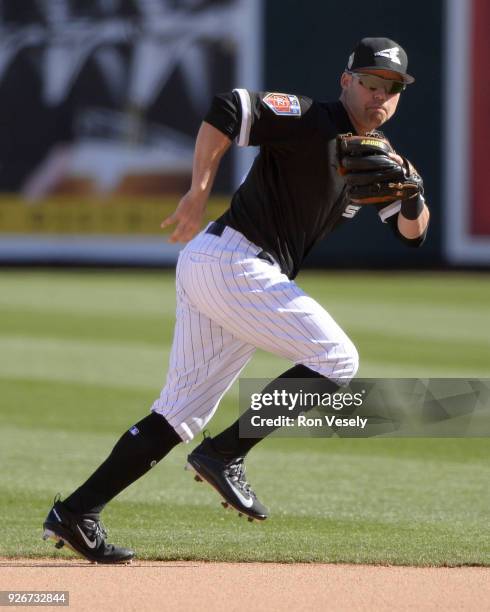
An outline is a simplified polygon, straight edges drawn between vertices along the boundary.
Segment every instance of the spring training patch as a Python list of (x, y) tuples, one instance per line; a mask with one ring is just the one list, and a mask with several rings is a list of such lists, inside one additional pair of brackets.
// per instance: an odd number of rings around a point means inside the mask
[(263, 98), (263, 102), (277, 115), (282, 116), (301, 116), (301, 107), (297, 96), (288, 94), (276, 93), (269, 93)]

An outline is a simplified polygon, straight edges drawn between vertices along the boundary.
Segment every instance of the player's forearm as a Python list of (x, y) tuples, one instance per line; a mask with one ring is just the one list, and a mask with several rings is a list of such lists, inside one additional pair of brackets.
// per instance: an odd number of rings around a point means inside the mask
[(430, 214), (428, 209), (424, 202), (420, 214), (415, 219), (411, 219), (404, 216), (403, 211), (403, 207), (398, 216), (398, 229), (401, 235), (408, 239), (416, 239), (423, 235), (428, 226)]
[(200, 195), (207, 198), (211, 190), (221, 159), (230, 146), (232, 141), (220, 131), (208, 123), (203, 121), (199, 130), (195, 147), (193, 165), (191, 192), (196, 195)]

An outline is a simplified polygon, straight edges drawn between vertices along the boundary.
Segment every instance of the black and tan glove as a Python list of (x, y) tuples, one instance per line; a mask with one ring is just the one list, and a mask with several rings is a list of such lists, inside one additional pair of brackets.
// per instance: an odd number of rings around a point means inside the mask
[(349, 134), (337, 135), (338, 172), (345, 178), (347, 186), (347, 193), (352, 202), (360, 205), (365, 204), (388, 203), (399, 200), (403, 201), (423, 195), (423, 182), (419, 174), (410, 162), (396, 153), (387, 139), (377, 132), (372, 132), (365, 136), (360, 136)]

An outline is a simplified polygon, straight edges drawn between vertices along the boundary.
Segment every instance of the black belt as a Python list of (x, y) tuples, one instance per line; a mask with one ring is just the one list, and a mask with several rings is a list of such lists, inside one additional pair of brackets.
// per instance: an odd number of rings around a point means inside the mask
[[(214, 221), (209, 226), (206, 230), (205, 233), (214, 235), (220, 237), (224, 231), (227, 226), (222, 223)], [(271, 254), (264, 250), (261, 250), (256, 256), (261, 259), (266, 261), (274, 265), (276, 263), (274, 259)]]
[(223, 233), (223, 232), (226, 227), (226, 225), (215, 221), (210, 224), (205, 233), (214, 235), (220, 237)]

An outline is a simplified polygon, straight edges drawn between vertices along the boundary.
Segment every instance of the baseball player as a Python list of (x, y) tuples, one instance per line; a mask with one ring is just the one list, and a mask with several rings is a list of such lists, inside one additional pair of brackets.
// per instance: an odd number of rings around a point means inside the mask
[[(89, 479), (62, 502), (58, 496), (44, 523), (44, 538), (53, 538), (58, 548), (66, 544), (87, 559), (103, 563), (129, 562), (134, 551), (109, 544), (99, 514), (107, 503), (161, 460), (177, 443), (192, 441), (211, 419), (220, 401), (258, 347), (291, 361), (292, 367), (268, 385), (267, 390), (280, 389), (284, 379), (323, 379), (332, 391), (350, 382), (358, 368), (358, 354), (354, 344), (326, 310), (294, 282), (302, 263), (315, 244), (341, 224), (349, 223), (368, 206), (375, 206), (380, 219), (405, 245), (419, 247), (425, 239), (429, 217), (420, 177), (408, 161), (396, 154), (380, 133), (372, 133), (394, 115), (401, 94), (414, 79), (407, 72), (407, 55), (398, 43), (385, 38), (365, 38), (355, 47), (340, 78), (340, 100), (324, 104), (299, 95), (270, 92), (260, 93), (239, 89), (215, 97), (197, 135), (191, 188), (161, 227), (175, 225), (170, 241), (188, 242), (178, 258), (176, 273), (177, 309), (175, 330), (166, 383), (150, 414), (126, 431), (107, 458)], [(240, 419), (214, 438), (208, 437), (188, 455), (188, 466), (195, 471), (195, 478), (212, 484), (227, 505), (251, 519), (264, 520), (269, 515), (246, 479), (243, 458), (262, 438), (239, 438)], [(205, 208), (220, 161), (234, 140), (238, 146), (256, 145), (261, 148), (247, 176), (233, 196), (229, 210), (199, 233)]]

